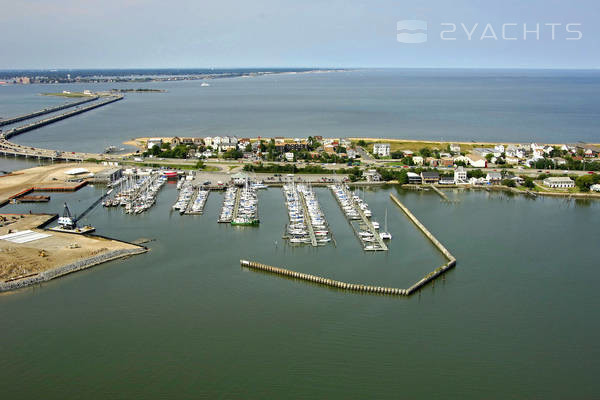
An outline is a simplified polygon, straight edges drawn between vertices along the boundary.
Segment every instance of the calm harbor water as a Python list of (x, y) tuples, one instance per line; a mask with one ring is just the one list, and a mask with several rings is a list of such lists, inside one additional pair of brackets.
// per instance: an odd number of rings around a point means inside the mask
[[(5, 398), (64, 398), (66, 393), (85, 393), (85, 398), (427, 398), (431, 399), (532, 398), (594, 398), (597, 394), (600, 321), (594, 317), (600, 305), (597, 245), (600, 204), (489, 193), (448, 191), (449, 196), (461, 202), (446, 205), (435, 193), (407, 192), (392, 186), (364, 192), (379, 222), (388, 208), (388, 224), (393, 237), (389, 253), (365, 254), (328, 189), (316, 190), (338, 246), (290, 248), (280, 238), (287, 219), (281, 190), (275, 187), (259, 193), (260, 227), (237, 228), (216, 223), (223, 194), (211, 193), (203, 216), (183, 216), (169, 211), (178, 194), (172, 184), (161, 190), (156, 207), (139, 216), (123, 215), (120, 209), (97, 208), (85, 221), (98, 227), (98, 232), (121, 239), (154, 238), (148, 254), (106, 264), (35, 287), (0, 295), (0, 382)], [(458, 258), (457, 268), (413, 297), (400, 298), (347, 293), (239, 268), (239, 259), (244, 258), (354, 282), (377, 283), (405, 287), (444, 261), (425, 238), (389, 200), (389, 193), (395, 193)], [(2, 212), (60, 212), (65, 199), (77, 213), (102, 193), (102, 187), (87, 187), (74, 194), (53, 193), (49, 204), (7, 206)]]
[(347, 72), (312, 74), (293, 74), (212, 80), (210, 87), (201, 87), (201, 81), (146, 83), (0, 86), (0, 118), (25, 113), (69, 100), (38, 95), (43, 92), (102, 90), (114, 88), (151, 88), (166, 89), (168, 93), (128, 93), (125, 100), (20, 136), (14, 140), (23, 144), (75, 151), (101, 151), (110, 144), (118, 146), (124, 141), (135, 137), (154, 136), (204, 136), (229, 135), (257, 137), (321, 135), (327, 137), (381, 137), (436, 140), (542, 142), (559, 143), (579, 141), (598, 142), (600, 125), (600, 71), (473, 70), (360, 70)]

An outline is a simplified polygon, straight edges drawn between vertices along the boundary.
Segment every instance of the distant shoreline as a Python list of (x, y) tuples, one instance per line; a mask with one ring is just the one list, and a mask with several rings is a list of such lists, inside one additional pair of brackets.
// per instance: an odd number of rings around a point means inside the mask
[[(447, 141), (425, 140), (404, 139), (382, 138), (356, 137), (349, 137), (348, 140), (355, 142), (362, 140), (370, 144), (377, 143), (394, 143), (400, 145), (404, 144), (408, 145), (413, 144), (442, 146), (449, 144), (455, 144), (473, 147), (482, 146), (492, 146), (501, 144), (506, 145), (519, 145), (530, 144), (531, 142), (496, 141), (495, 142), (485, 141), (470, 142), (466, 141)], [(125, 145), (137, 147), (143, 147), (143, 143), (147, 143), (148, 139), (160, 139), (164, 142), (171, 142), (176, 136), (155, 136), (151, 137), (141, 137), (135, 138), (122, 142)], [(544, 145), (553, 146), (561, 146), (567, 142), (562, 143), (543, 143)], [(248, 138), (253, 142), (257, 141), (258, 137)], [(600, 143), (586, 143), (590, 145), (600, 146)], [(284, 137), (286, 141), (294, 139), (290, 137)], [(261, 137), (263, 140), (269, 139), (271, 138)], [(205, 136), (196, 136), (200, 138)]]

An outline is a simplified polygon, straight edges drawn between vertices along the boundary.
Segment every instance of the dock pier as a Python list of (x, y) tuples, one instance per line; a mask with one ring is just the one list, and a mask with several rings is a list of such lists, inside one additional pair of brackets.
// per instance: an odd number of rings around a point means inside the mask
[[(347, 215), (343, 208), (343, 205), (340, 199), (335, 192), (334, 186), (330, 186), (332, 193), (336, 199), (338, 204), (353, 230), (357, 238), (363, 246), (363, 250), (368, 251), (388, 251), (389, 249), (383, 240), (371, 221), (362, 209), (356, 202), (353, 197), (353, 194), (342, 185), (340, 187), (345, 195), (350, 201), (353, 209), (355, 210), (359, 217), (358, 228), (355, 222)], [(362, 225), (366, 231), (370, 232), (375, 241), (376, 242), (366, 242), (360, 234)]]
[(304, 219), (312, 246), (317, 247), (318, 245), (311, 218), (310, 218), (308, 209), (304, 195), (303, 191), (298, 191), (299, 197), (301, 201), (303, 209), (304, 215)]
[(241, 190), (239, 189), (236, 190), (236, 196), (233, 211), (232, 216), (233, 214), (232, 220), (235, 220), (238, 216), (239, 210), (239, 206), (241, 194)]
[(430, 186), (432, 190), (438, 194), (442, 199), (448, 202), (452, 202), (451, 201), (447, 196), (447, 195), (437, 188), (435, 185), (431, 184)]

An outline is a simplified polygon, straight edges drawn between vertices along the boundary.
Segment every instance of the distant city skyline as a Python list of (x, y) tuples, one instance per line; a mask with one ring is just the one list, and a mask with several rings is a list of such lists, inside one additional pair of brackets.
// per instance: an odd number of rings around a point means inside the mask
[[(600, 33), (596, 20), (600, 12), (600, 4), (591, 0), (569, 3), (553, 0), (487, 2), (483, 5), (473, 0), (457, 0), (450, 3), (439, 0), (419, 2), (383, 0), (375, 1), (355, 0), (323, 2), (308, 0), (301, 3), (271, 0), (248, 2), (229, 0), (206, 4), (188, 0), (177, 0), (168, 4), (155, 0), (110, 0), (84, 3), (74, 0), (0, 2), (2, 7), (0, 45), (3, 50), (0, 69), (203, 68), (288, 68), (311, 67), (338, 68), (523, 68), (546, 69), (596, 69), (600, 67)], [(404, 25), (406, 21), (418, 21), (417, 25)]]

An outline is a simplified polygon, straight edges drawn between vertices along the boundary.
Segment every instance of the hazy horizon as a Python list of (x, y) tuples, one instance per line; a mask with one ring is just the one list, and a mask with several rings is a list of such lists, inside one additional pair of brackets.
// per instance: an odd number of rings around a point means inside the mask
[(0, 0), (3, 12), (0, 19), (3, 29), (0, 42), (3, 52), (0, 69), (188, 68), (201, 65), (207, 68), (243, 68), (260, 65), (294, 68), (300, 65), (327, 68), (455, 68), (596, 69), (600, 66), (600, 29), (596, 22), (600, 9), (598, 1), (586, 0), (570, 3), (554, 0), (487, 2), (460, 0), (450, 3), (440, 0), (414, 2), (401, 0), (336, 0), (325, 3), (314, 0), (302, 2), (259, 0), (250, 3), (237, 0), (226, 0), (216, 3), (205, 3), (188, 0), (176, 0), (167, 5), (157, 0), (113, 0), (82, 2), (72, 0), (7, 2)]

